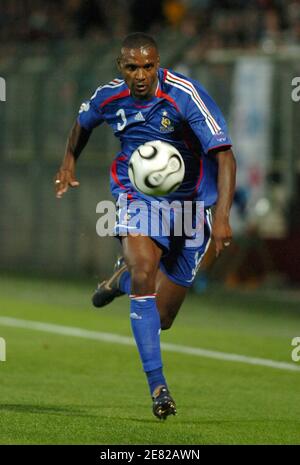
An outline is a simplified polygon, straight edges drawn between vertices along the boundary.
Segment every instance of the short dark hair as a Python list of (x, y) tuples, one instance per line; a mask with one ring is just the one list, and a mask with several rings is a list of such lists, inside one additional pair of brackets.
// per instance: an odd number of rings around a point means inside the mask
[(158, 52), (158, 47), (156, 42), (153, 37), (149, 35), (142, 32), (137, 32), (129, 34), (125, 37), (122, 43), (122, 48), (135, 48), (148, 47), (152, 47), (156, 49)]

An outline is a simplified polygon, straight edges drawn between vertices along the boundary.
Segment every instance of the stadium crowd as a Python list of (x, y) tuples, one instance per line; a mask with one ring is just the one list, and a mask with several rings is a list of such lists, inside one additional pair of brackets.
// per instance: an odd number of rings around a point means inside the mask
[(0, 1), (0, 37), (2, 45), (10, 41), (32, 42), (44, 40), (49, 41), (89, 38), (100, 42), (108, 38), (119, 38), (134, 30), (141, 30), (156, 34), (167, 31), (175, 31), (188, 38), (193, 42), (198, 54), (208, 49), (225, 48), (252, 48), (270, 51), (279, 47), (300, 45), (300, 0), (229, 0), (115, 0), (111, 2), (104, 0), (22, 0)]

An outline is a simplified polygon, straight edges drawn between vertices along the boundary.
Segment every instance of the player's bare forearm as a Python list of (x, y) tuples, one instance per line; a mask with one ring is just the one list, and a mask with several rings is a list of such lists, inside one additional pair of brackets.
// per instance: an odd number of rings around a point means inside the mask
[(75, 167), (75, 163), (82, 151), (86, 145), (90, 136), (91, 132), (87, 130), (80, 126), (78, 122), (76, 121), (73, 126), (68, 137), (66, 146), (65, 155), (63, 160), (62, 167), (67, 169)]
[(67, 191), (69, 186), (74, 187), (78, 187), (79, 183), (76, 178), (75, 173), (75, 167), (76, 161), (80, 155), (83, 149), (87, 143), (91, 132), (86, 130), (76, 121), (73, 126), (71, 130), (67, 141), (64, 158), (58, 172), (55, 177), (54, 184), (55, 182), (56, 197), (61, 198), (63, 194)]
[(226, 151), (217, 152), (216, 156), (218, 161), (218, 198), (215, 211), (215, 216), (222, 218), (229, 218), (230, 211), (233, 200), (235, 190), (236, 174), (236, 165), (235, 158), (231, 149)]
[(232, 237), (232, 232), (229, 221), (230, 211), (234, 196), (236, 179), (236, 165), (235, 158), (231, 150), (217, 152), (216, 156), (218, 161), (218, 198), (215, 210), (212, 234), (216, 244), (216, 254), (218, 255), (221, 250), (229, 243)]

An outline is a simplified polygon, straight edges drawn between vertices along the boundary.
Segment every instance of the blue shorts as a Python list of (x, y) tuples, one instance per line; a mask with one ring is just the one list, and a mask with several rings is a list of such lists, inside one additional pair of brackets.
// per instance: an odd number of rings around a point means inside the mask
[(171, 204), (165, 204), (154, 199), (149, 201), (141, 197), (128, 201), (126, 194), (120, 194), (117, 201), (118, 211), (118, 217), (115, 226), (114, 233), (119, 239), (129, 234), (138, 234), (147, 236), (154, 240), (163, 251), (160, 263), (160, 270), (174, 282), (185, 287), (190, 287), (192, 284), (205, 253), (208, 248), (211, 237), (212, 213), (211, 208), (204, 208), (202, 202), (186, 202), (178, 201)]

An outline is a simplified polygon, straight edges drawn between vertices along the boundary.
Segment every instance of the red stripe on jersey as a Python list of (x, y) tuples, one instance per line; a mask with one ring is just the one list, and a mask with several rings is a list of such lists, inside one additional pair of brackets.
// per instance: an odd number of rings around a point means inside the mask
[(140, 105), (136, 103), (134, 103), (134, 107), (141, 109), (148, 108), (152, 106), (153, 104), (154, 103), (147, 105)]
[(130, 95), (130, 93), (129, 89), (125, 89), (117, 94), (106, 99), (100, 106), (100, 108), (102, 108), (109, 103), (115, 100), (120, 99), (121, 99)]
[(168, 70), (166, 69), (164, 69), (163, 74), (163, 82), (164, 82), (167, 76)]
[(195, 188), (193, 193), (196, 193), (198, 189), (200, 184), (203, 177), (203, 162), (201, 157), (200, 156), (199, 165), (199, 177)]
[(183, 130), (183, 140), (186, 146), (194, 156), (195, 157), (200, 160), (199, 161), (199, 175), (194, 191), (193, 191), (191, 196), (188, 200), (192, 199), (194, 195), (197, 191), (201, 181), (203, 177), (203, 163), (202, 158), (198, 153), (198, 152), (194, 146), (193, 143), (190, 138), (189, 132), (187, 127), (184, 127)]
[(167, 94), (161, 91), (161, 89), (158, 89), (156, 93), (156, 96), (159, 98), (163, 98), (167, 100), (174, 106), (176, 110), (180, 113), (180, 111), (174, 99), (172, 98)]
[(209, 148), (208, 152), (209, 152), (216, 149), (223, 148), (227, 150), (229, 148), (233, 146), (230, 144), (219, 144), (221, 145), (214, 146), (210, 148)]
[(199, 176), (195, 187), (191, 195), (190, 195), (184, 200), (193, 200), (195, 196), (196, 195), (201, 182), (203, 178), (203, 162), (202, 158), (199, 158)]
[[(117, 164), (119, 161), (123, 161), (127, 159), (128, 158), (124, 155), (121, 155), (113, 161), (111, 168), (111, 175), (114, 181), (118, 184), (121, 189), (127, 190), (127, 187), (122, 184), (118, 176), (117, 171)], [(129, 193), (127, 194), (128, 198), (128, 199), (132, 199), (132, 195)]]

